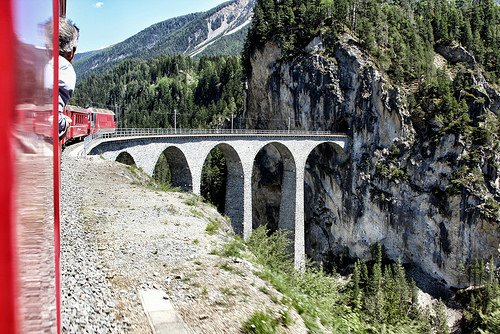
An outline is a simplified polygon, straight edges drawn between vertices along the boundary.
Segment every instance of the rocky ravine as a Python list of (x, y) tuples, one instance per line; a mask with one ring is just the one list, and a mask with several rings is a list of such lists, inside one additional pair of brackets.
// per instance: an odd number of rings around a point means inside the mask
[[(138, 295), (138, 289), (153, 288), (165, 291), (170, 300), (193, 333), (240, 333), (241, 323), (257, 310), (280, 313), (284, 307), (271, 301), (279, 299), (280, 294), (253, 274), (257, 269), (247, 262), (226, 258), (210, 254), (231, 237), (228, 231), (228, 225), (213, 207), (204, 204), (191, 194), (159, 192), (145, 186), (148, 179), (118, 163), (106, 161), (99, 157), (73, 158), (67, 154), (71, 148), (66, 150), (62, 160), (62, 220), (61, 224), (62, 244), (62, 324), (64, 333), (151, 333), (149, 325)], [(282, 331), (286, 333), (307, 333), (299, 314), (289, 310), (295, 323)], [(223, 222), (220, 230), (214, 235), (208, 235), (205, 229), (210, 219)]]
[[(344, 39), (326, 49), (319, 37), (310, 43), (303, 55), (292, 61), (283, 59), (280, 47), (270, 41), (262, 50), (256, 50), (251, 59), (251, 77), (248, 83), (248, 94), (246, 115), (248, 128), (267, 129), (286, 129), (289, 118), (293, 128), (311, 130), (329, 130), (348, 134), (352, 139), (343, 156), (338, 156), (330, 146), (321, 146), (311, 155), (306, 167), (306, 252), (313, 258), (324, 263), (328, 267), (333, 259), (354, 257), (370, 259), (370, 246), (379, 241), (383, 243), (389, 257), (419, 266), (426, 272), (443, 281), (443, 285), (461, 287), (469, 285), (466, 267), (475, 259), (488, 259), (493, 256), (499, 266), (500, 220), (498, 209), (487, 218), (485, 214), (485, 202), (498, 203), (500, 197), (499, 152), (494, 153), (489, 160), (483, 159), (478, 165), (477, 191), (469, 189), (450, 193), (451, 181), (459, 163), (469, 152), (461, 137), (453, 134), (445, 134), (437, 142), (420, 135), (416, 120), (410, 115), (406, 101), (407, 92), (391, 83), (363, 51), (352, 37), (344, 35)], [(500, 94), (483, 80), (481, 75), (472, 76), (475, 91), (470, 93), (482, 98), (490, 108), (492, 117), (499, 117), (498, 105)], [(274, 212), (265, 201), (259, 201), (257, 212)], [(269, 196), (271, 186), (279, 190), (279, 185), (271, 185), (266, 189), (257, 190)], [(443, 54), (453, 64), (452, 54)]]

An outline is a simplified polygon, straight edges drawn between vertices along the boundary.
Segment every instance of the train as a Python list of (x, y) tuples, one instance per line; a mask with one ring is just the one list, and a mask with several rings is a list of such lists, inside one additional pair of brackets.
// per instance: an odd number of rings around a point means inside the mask
[[(111, 110), (92, 107), (85, 108), (68, 104), (64, 109), (63, 114), (69, 117), (72, 121), (66, 133), (61, 140), (62, 147), (66, 146), (84, 139), (87, 135), (96, 133), (100, 131), (112, 131), (116, 129), (117, 122), (115, 113)], [(20, 104), (16, 106), (15, 118), (16, 117), (15, 123), (19, 125), (18, 131), (24, 135), (39, 136), (46, 138), (51, 138), (52, 134), (52, 112), (51, 105), (44, 105), (40, 106), (32, 104)]]
[(62, 140), (62, 144), (65, 145), (84, 139), (87, 135), (96, 133), (99, 131), (108, 130), (113, 131), (116, 127), (116, 116), (114, 112), (110, 110), (92, 107), (87, 108), (71, 105), (67, 105), (63, 112), (66, 116), (70, 117), (72, 121), (68, 129), (66, 134)]

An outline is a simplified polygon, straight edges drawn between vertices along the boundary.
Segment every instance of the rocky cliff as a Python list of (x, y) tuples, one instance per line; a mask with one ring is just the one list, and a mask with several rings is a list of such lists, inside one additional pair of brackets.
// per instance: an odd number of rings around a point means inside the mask
[[(499, 200), (500, 196), (498, 126), (498, 92), (487, 83), (473, 64), (464, 64), (475, 91), (463, 92), (475, 97), (467, 100), (474, 125), (497, 127), (492, 142), (480, 149), (468, 143), (459, 131), (440, 131), (445, 125), (437, 118), (410, 112), (409, 100), (416, 95), (413, 87), (398, 87), (390, 81), (352, 37), (344, 36), (332, 46), (324, 47), (320, 37), (312, 41), (299, 58), (287, 59), (278, 45), (268, 42), (263, 49), (255, 51), (251, 58), (251, 73), (248, 84), (247, 110), (248, 128), (286, 129), (290, 123), (292, 129), (320, 130), (347, 133), (351, 140), (342, 158), (328, 145), (318, 147), (309, 158), (306, 168), (306, 252), (312, 258), (328, 266), (335, 260), (346, 258), (370, 259), (370, 247), (380, 240), (390, 258), (413, 264), (450, 286), (461, 287), (469, 284), (468, 268), (473, 261), (493, 257), (498, 261), (500, 234)], [(449, 53), (441, 50), (442, 56), (436, 55), (438, 66), (445, 67), (452, 79), (456, 74), (451, 64), (461, 61), (456, 49)], [(257, 200), (258, 212), (277, 212), (263, 201)], [(271, 182), (269, 187), (258, 185), (262, 194), (280, 186)], [(463, 165), (470, 155), (476, 155), (474, 164)], [(476, 99), (482, 99), (479, 107)]]

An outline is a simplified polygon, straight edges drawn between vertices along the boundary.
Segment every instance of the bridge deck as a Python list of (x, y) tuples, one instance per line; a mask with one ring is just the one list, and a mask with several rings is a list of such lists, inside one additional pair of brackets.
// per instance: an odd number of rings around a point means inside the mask
[(171, 128), (167, 129), (159, 128), (136, 128), (132, 129), (126, 129), (104, 130), (95, 134), (88, 135), (85, 139), (85, 153), (88, 153), (92, 141), (99, 139), (105, 139), (120, 138), (124, 140), (131, 139), (136, 139), (146, 137), (169, 138), (217, 138), (244, 138), (248, 140), (249, 137), (260, 138), (284, 138), (289, 139), (293, 138), (312, 139), (317, 139), (322, 138), (330, 140), (346, 140), (348, 137), (344, 134), (325, 131), (289, 130), (266, 130), (232, 129), (175, 129)]

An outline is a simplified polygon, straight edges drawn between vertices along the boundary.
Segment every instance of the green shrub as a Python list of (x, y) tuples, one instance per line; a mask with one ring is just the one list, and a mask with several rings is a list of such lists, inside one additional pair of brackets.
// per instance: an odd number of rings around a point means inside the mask
[(225, 244), (223, 246), (219, 254), (223, 256), (230, 257), (241, 257), (241, 252), (245, 249), (245, 245), (240, 237), (236, 237), (236, 238)]
[(280, 322), (286, 327), (293, 325), (294, 321), (290, 313), (290, 309), (286, 309), (288, 310), (280, 310)]
[(207, 225), (205, 230), (209, 235), (213, 235), (217, 233), (221, 227), (221, 223), (218, 219), (210, 218), (209, 217), (209, 221)]
[(189, 206), (196, 206), (198, 203), (198, 198), (194, 196), (193, 196), (189, 198), (184, 201), (184, 205), (185, 204)]
[(272, 334), (277, 333), (278, 325), (279, 327), (279, 322), (267, 312), (258, 311), (253, 313), (250, 318), (243, 322), (242, 327), (242, 332), (246, 334)]
[(247, 244), (250, 250), (256, 257), (258, 263), (273, 269), (283, 271), (289, 271), (293, 269), (293, 262), (292, 255), (289, 251), (291, 244), (288, 231), (277, 231), (269, 235), (266, 226), (260, 226), (252, 232), (252, 234)]
[(480, 315), (482, 324), (479, 330), (480, 334), (491, 334), (498, 333), (500, 326), (500, 296), (491, 301), (491, 308), (487, 312), (483, 313), (481, 311)]
[[(257, 273), (259, 277), (267, 281), (282, 294), (281, 304), (294, 308), (300, 315), (310, 333), (321, 333), (325, 332), (338, 333), (428, 333), (438, 328), (431, 328), (430, 317), (418, 305), (415, 284), (407, 281), (403, 267), (399, 262), (384, 266), (382, 248), (380, 244), (373, 246), (375, 263), (369, 264), (359, 261), (355, 265), (355, 273), (347, 284), (336, 275), (325, 273), (322, 268), (307, 266), (303, 272), (295, 271), (290, 251), (290, 240), (287, 232), (279, 231), (271, 234), (263, 227), (258, 227), (246, 244), (254, 256), (254, 261), (262, 266), (262, 270)], [(222, 252), (234, 256), (240, 256), (243, 246), (240, 238), (225, 245)], [(260, 333), (254, 320), (246, 322), (248, 333)], [(289, 315), (285, 315), (278, 322), (287, 325)], [(265, 320), (265, 326), (270, 324)]]

